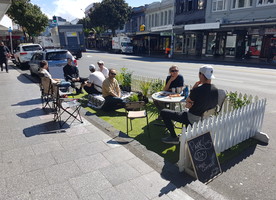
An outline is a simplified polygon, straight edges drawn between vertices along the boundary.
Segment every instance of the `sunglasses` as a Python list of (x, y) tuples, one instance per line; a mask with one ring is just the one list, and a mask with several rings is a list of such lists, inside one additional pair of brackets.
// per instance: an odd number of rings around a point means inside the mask
[(172, 70), (169, 72), (178, 72), (180, 70)]
[(116, 73), (109, 73), (112, 75), (116, 75)]

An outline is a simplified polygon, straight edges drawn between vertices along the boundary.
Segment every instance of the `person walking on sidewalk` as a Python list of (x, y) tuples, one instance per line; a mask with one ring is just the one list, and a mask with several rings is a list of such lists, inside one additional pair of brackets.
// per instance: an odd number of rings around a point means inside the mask
[(186, 126), (191, 125), (195, 122), (198, 122), (201, 118), (204, 112), (215, 107), (218, 103), (218, 90), (215, 85), (211, 84), (211, 79), (215, 78), (213, 74), (213, 67), (209, 65), (203, 65), (199, 70), (199, 81), (196, 82), (193, 87), (188, 98), (186, 100), (186, 106), (184, 106), (190, 110), (186, 111), (179, 112), (167, 109), (163, 109), (161, 112), (161, 116), (163, 120), (166, 127), (171, 135), (161, 140), (165, 143), (174, 144), (179, 144), (179, 139), (175, 133), (174, 126), (172, 120), (185, 124)]
[(115, 78), (116, 74), (116, 70), (114, 69), (110, 69), (109, 72), (109, 77), (104, 80), (102, 87), (102, 95), (105, 99), (105, 101), (102, 107), (102, 110), (106, 111), (110, 111), (125, 107), (125, 104), (121, 98), (121, 91), (118, 83), (116, 79)]
[(10, 54), (10, 53), (9, 49), (5, 46), (3, 42), (1, 40), (0, 45), (0, 59), (1, 71), (3, 71), (3, 64), (5, 64), (6, 71), (8, 74), (8, 58)]
[(104, 75), (100, 72), (95, 70), (97, 69), (96, 68), (92, 63), (89, 67), (89, 69), (91, 73), (88, 78), (88, 80), (86, 84), (85, 82), (84, 89), (88, 94), (101, 94), (102, 92), (102, 86), (103, 82), (105, 79)]

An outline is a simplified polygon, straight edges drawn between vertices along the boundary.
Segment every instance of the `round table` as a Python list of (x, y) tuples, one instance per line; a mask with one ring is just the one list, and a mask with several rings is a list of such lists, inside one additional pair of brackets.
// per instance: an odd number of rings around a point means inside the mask
[(179, 103), (180, 107), (180, 111), (182, 111), (182, 108), (181, 103), (185, 103), (185, 97), (183, 96), (175, 97), (171, 97), (168, 95), (176, 94), (171, 92), (165, 91), (159, 91), (161, 92), (157, 92), (153, 94), (152, 95), (152, 99), (156, 101), (164, 102), (165, 103), (169, 103), (170, 105), (170, 109), (175, 110), (175, 106), (173, 106), (177, 103)]

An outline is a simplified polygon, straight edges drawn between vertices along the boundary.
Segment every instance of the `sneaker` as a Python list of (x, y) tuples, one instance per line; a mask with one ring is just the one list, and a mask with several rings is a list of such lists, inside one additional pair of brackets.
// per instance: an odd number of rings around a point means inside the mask
[(172, 144), (179, 144), (179, 138), (177, 137), (168, 136), (170, 137), (166, 137), (161, 139), (163, 143)]

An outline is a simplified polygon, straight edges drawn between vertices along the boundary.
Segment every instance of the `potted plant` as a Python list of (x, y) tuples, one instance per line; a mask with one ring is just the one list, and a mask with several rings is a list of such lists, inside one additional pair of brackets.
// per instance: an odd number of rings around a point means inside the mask
[(119, 76), (122, 76), (122, 82), (121, 84), (122, 90), (129, 92), (131, 91), (132, 74), (132, 72), (127, 71), (127, 68), (121, 68), (121, 73), (120, 73), (121, 75)]
[(149, 91), (152, 83), (151, 81), (149, 82), (145, 81), (141, 81), (139, 85), (142, 93), (142, 100), (146, 102), (147, 103), (149, 102), (148, 97)]
[(151, 94), (158, 92), (163, 90), (164, 86), (164, 82), (161, 82), (163, 81), (159, 79), (151, 83)]

